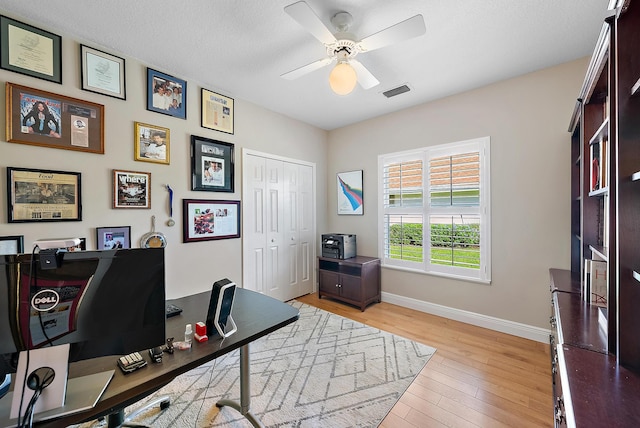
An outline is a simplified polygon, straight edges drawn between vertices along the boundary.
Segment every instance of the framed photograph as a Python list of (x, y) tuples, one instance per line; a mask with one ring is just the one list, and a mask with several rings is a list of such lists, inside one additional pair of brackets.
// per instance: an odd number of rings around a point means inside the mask
[(234, 192), (234, 144), (191, 135), (191, 161), (192, 183), (191, 190), (222, 192)]
[(113, 208), (134, 208), (151, 209), (151, 193), (150, 189), (151, 183), (151, 173), (119, 170), (113, 169)]
[(240, 201), (209, 200), (191, 199), (183, 199), (183, 242), (191, 242), (235, 238), (240, 238)]
[(94, 103), (22, 86), (6, 82), (6, 137), (8, 142), (104, 154), (104, 106)]
[(124, 59), (90, 47), (80, 44), (81, 66), (81, 75), (82, 89), (88, 91), (97, 93), (125, 100), (126, 94), (125, 60)]
[(7, 197), (8, 223), (25, 222), (82, 221), (81, 191), (81, 173), (71, 172), (7, 167)]
[(187, 90), (187, 82), (169, 75), (159, 72), (147, 67), (147, 110), (169, 115), (186, 120)]
[(202, 88), (201, 93), (201, 125), (202, 127), (227, 133), (234, 134), (234, 101), (233, 99)]
[(0, 68), (57, 83), (62, 85), (62, 62), (61, 37), (57, 35), (10, 18), (5, 16), (0, 16)]
[(0, 236), (0, 255), (20, 254), (24, 252), (24, 235), (16, 235), (14, 236)]
[(363, 215), (363, 173), (362, 169), (357, 171), (343, 172), (337, 174), (337, 213), (340, 215)]
[(121, 226), (117, 227), (96, 227), (97, 241), (97, 250), (120, 249), (127, 249), (131, 248), (130, 226)]
[(170, 129), (138, 122), (135, 122), (135, 147), (134, 160), (141, 161), (165, 164), (170, 164)]

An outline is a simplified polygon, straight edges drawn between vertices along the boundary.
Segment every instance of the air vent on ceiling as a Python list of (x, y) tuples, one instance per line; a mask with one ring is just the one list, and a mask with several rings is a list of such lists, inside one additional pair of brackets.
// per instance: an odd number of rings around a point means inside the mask
[(383, 95), (389, 98), (399, 95), (406, 92), (410, 91), (410, 89), (407, 85), (403, 85), (384, 92), (383, 91)]

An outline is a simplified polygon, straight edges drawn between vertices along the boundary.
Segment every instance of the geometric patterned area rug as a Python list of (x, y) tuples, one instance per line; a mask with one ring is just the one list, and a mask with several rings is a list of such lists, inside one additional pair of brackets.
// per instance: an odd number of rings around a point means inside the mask
[[(296, 301), (291, 301), (301, 311), (299, 320), (250, 344), (250, 363), (251, 411), (268, 427), (377, 427), (434, 353), (433, 348)], [(161, 395), (170, 395), (172, 404), (162, 412), (157, 408), (141, 413), (134, 422), (156, 427), (251, 427), (250, 423), (235, 410), (229, 407), (217, 408), (214, 403), (223, 398), (240, 401), (239, 349), (218, 359), (185, 373), (145, 400), (127, 409), (128, 414), (145, 402)], [(90, 427), (99, 425), (88, 423), (81, 427)]]

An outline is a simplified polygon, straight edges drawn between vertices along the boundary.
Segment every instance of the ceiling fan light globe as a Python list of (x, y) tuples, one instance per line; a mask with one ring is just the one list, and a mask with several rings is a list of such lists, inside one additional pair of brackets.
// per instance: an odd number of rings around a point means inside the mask
[(352, 92), (356, 85), (357, 81), (357, 76), (356, 72), (351, 65), (345, 62), (341, 62), (334, 67), (329, 76), (329, 83), (332, 90), (339, 95), (346, 95)]

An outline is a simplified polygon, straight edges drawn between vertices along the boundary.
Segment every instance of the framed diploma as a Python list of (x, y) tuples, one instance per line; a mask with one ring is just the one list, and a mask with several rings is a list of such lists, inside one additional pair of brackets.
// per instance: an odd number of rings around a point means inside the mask
[(0, 68), (57, 83), (62, 85), (62, 70), (61, 37), (57, 35), (10, 18), (5, 16), (0, 16)]
[(81, 44), (80, 47), (81, 63), (82, 89), (88, 91), (126, 100), (125, 71), (125, 60), (121, 58)]
[(211, 129), (231, 134), (234, 134), (234, 101), (233, 99), (202, 88), (201, 100), (202, 104), (201, 109), (201, 126), (205, 128)]
[(81, 173), (71, 172), (7, 167), (7, 197), (8, 223), (30, 222), (82, 221), (81, 205)]
[(89, 152), (104, 154), (104, 106), (98, 104), (6, 82), (6, 138), (8, 142), (27, 144), (46, 147)]

